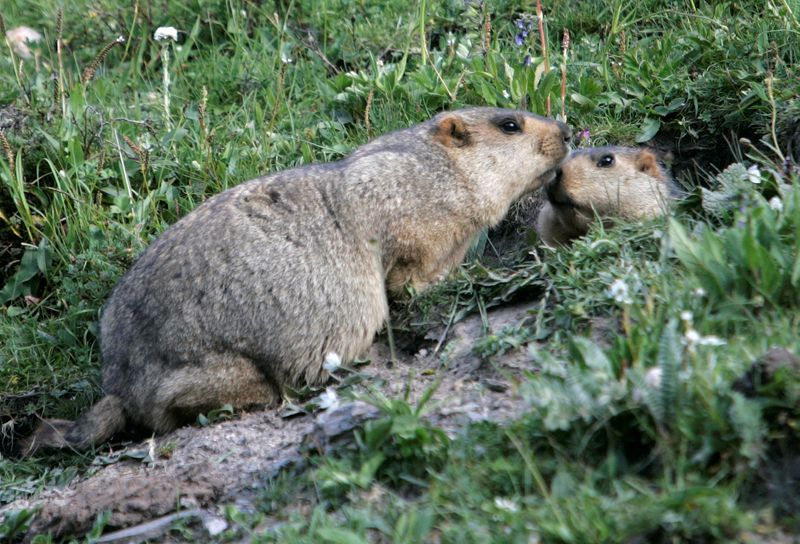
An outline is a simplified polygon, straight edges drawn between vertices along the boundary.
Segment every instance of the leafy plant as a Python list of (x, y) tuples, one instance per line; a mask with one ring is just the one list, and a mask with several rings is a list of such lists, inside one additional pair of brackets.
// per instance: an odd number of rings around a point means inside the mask
[(446, 458), (449, 440), (442, 430), (429, 424), (423, 417), (436, 389), (435, 384), (425, 391), (415, 406), (409, 405), (408, 392), (402, 399), (393, 399), (376, 390), (367, 395), (356, 395), (376, 407), (384, 414), (381, 418), (365, 423), (363, 429), (355, 432), (357, 451), (354, 458), (337, 462), (325, 462), (317, 471), (317, 477), (323, 490), (334, 492), (346, 491), (351, 486), (367, 489), (377, 479), (398, 485), (402, 482), (414, 484), (423, 476), (439, 468)]
[(735, 212), (735, 225), (715, 231), (700, 227), (698, 235), (691, 236), (683, 225), (675, 219), (670, 221), (670, 238), (676, 255), (682, 264), (716, 303), (731, 302), (761, 305), (794, 307), (800, 299), (800, 189), (794, 184), (779, 200), (782, 209), (774, 209), (760, 194), (753, 195), (747, 207)]

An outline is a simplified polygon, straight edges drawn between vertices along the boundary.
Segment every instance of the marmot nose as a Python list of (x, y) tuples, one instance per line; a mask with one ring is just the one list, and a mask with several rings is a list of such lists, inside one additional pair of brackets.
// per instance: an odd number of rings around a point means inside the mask
[(565, 144), (569, 144), (572, 137), (572, 132), (569, 126), (561, 122), (557, 122)]

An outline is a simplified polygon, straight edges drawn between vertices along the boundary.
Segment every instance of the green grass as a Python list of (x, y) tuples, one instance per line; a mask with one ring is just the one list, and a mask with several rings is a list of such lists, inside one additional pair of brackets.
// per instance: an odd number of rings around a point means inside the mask
[[(394, 541), (608, 542), (739, 541), (743, 530), (798, 531), (797, 475), (774, 471), (796, 451), (800, 378), (788, 370), (746, 394), (732, 386), (756, 360), (775, 345), (800, 354), (800, 190), (798, 186), (800, 5), (796, 0), (764, 2), (602, 2), (546, 1), (550, 74), (545, 72), (535, 23), (521, 46), (515, 45), (516, 21), (535, 12), (534, 2), (505, 1), (468, 5), (456, 0), (414, 3), (333, 0), (255, 3), (213, 0), (132, 6), (104, 0), (70, 2), (63, 14), (63, 53), (60, 61), (55, 47), (59, 2), (10, 0), (2, 12), (6, 28), (27, 24), (46, 35), (37, 58), (23, 61), (4, 46), (0, 51), (0, 105), (12, 104), (23, 113), (22, 128), (4, 131), (14, 158), (0, 152), (0, 385), (0, 414), (6, 432), (26, 433), (40, 417), (75, 417), (100, 395), (96, 318), (113, 284), (152, 238), (209, 196), (265, 172), (339, 158), (374, 135), (424, 120), (440, 110), (472, 104), (523, 107), (544, 115), (549, 95), (554, 115), (561, 111), (561, 28), (571, 31), (565, 108), (570, 125), (591, 130), (590, 144), (653, 142), (673, 150), (687, 194), (673, 220), (596, 229), (568, 249), (538, 251), (505, 267), (471, 262), (445, 283), (399, 307), (394, 322), (413, 332), (536, 293), (544, 297), (536, 320), (482, 338), (478, 352), (488, 360), (515, 346), (528, 346), (533, 369), (520, 388), (531, 410), (505, 428), (482, 423), (450, 441), (402, 400), (381, 400), (386, 419), (363, 428), (357, 446), (324, 459), (310, 457), (313, 469), (263, 483), (263, 498), (255, 514), (226, 509), (233, 526), (225, 539), (253, 535), (256, 541), (360, 542), (379, 537)], [(0, 457), (0, 503), (69, 481), (91, 461), (86, 457), (64, 455), (23, 462)], [(121, 34), (127, 41), (112, 48), (87, 83), (80, 77), (103, 47)], [(181, 29), (181, 44), (154, 42), (152, 34), (162, 24)], [(608, 291), (616, 280), (625, 282), (630, 299), (617, 302)], [(613, 333), (587, 340), (600, 318)], [(760, 184), (752, 183), (747, 167), (760, 168)], [(718, 176), (718, 170), (737, 160), (742, 164)]]

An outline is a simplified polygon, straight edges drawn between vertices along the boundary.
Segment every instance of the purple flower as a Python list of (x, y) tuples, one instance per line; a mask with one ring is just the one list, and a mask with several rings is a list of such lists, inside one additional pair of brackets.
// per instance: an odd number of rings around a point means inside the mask
[(522, 18), (515, 20), (515, 24), (519, 31), (515, 37), (515, 42), (517, 47), (521, 47), (524, 43), (529, 34), (533, 28), (533, 24), (532, 22)]
[(530, 66), (532, 62), (532, 58), (530, 54), (529, 54), (527, 55), (526, 55), (523, 62), (524, 66), (528, 67)]

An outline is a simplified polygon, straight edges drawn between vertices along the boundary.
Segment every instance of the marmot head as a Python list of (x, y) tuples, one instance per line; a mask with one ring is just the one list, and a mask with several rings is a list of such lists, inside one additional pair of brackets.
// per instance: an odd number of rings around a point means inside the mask
[(554, 180), (546, 185), (546, 194), (549, 202), (557, 208), (572, 208), (580, 215), (584, 215), (590, 220), (596, 215), (603, 217), (618, 217), (630, 220), (663, 215), (668, 211), (669, 200), (677, 195), (674, 183), (669, 175), (661, 165), (655, 152), (645, 148), (601, 147), (574, 151), (563, 163)]
[(545, 191), (547, 199), (539, 213), (536, 228), (543, 241), (550, 245), (564, 243), (587, 232), (595, 217), (634, 220), (662, 215), (668, 212), (670, 200), (679, 194), (671, 177), (661, 165), (654, 151), (644, 148), (602, 147), (574, 151), (562, 164), (554, 179), (547, 184)]
[(570, 129), (563, 123), (524, 111), (494, 108), (470, 108), (439, 114), (430, 121), (433, 139), (444, 148), (451, 160), (470, 182), (473, 188), (479, 209), (474, 211), (486, 225), (495, 225), (506, 213), (510, 205), (522, 195), (535, 190), (554, 178), (557, 168), (568, 152), (568, 145), (571, 135)]

